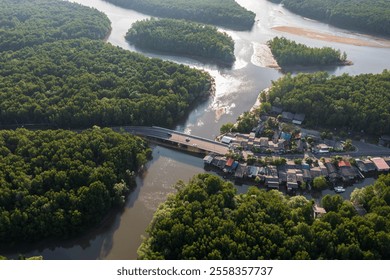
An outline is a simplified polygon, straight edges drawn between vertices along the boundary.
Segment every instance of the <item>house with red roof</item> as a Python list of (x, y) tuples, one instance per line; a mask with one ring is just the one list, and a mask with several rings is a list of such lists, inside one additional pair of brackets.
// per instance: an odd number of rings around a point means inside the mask
[(378, 157), (376, 158), (371, 158), (371, 160), (374, 164), (378, 172), (388, 172), (390, 169), (389, 165), (386, 162), (383, 158)]

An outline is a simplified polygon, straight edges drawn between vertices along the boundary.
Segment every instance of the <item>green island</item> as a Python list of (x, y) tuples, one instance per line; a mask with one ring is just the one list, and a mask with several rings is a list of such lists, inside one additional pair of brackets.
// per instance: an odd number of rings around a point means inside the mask
[[(237, 195), (234, 186), (216, 176), (208, 174), (196, 175), (187, 185), (181, 182), (176, 185), (177, 192), (158, 208), (148, 229), (149, 236), (138, 249), (139, 259), (342, 259), (388, 259), (390, 255), (390, 175), (380, 177), (374, 184), (363, 189), (357, 189), (351, 195), (351, 201), (344, 200), (340, 195), (327, 195), (322, 198), (321, 204), (327, 213), (320, 218), (313, 215), (314, 202), (302, 196), (288, 197), (274, 190), (268, 192), (251, 187), (247, 193)], [(364, 206), (367, 210), (367, 214), (363, 216), (358, 215), (355, 207), (356, 203)]]
[[(18, 259), (19, 260), (43, 260), (43, 257), (42, 256), (38, 256), (26, 257), (22, 255), (20, 255)], [(5, 257), (0, 255), (0, 260), (7, 260), (9, 259)]]
[(386, 36), (390, 36), (390, 1), (386, 0), (311, 0), (267, 0), (276, 3), (282, 3), (285, 7), (293, 12), (306, 17), (312, 18), (329, 23), (336, 26)]
[(57, 40), (79, 38), (83, 37), (93, 39), (102, 39), (107, 35), (111, 28), (109, 19), (105, 14), (96, 10), (81, 5), (59, 0), (37, 0), (33, 1), (27, 0), (0, 0), (0, 51), (15, 50)]
[(181, 19), (185, 19), (194, 21), (226, 27), (237, 30), (246, 30), (251, 29), (254, 23), (255, 13), (249, 11), (242, 7), (233, 0), (167, 0), (163, 1), (157, 0), (104, 0), (122, 7), (133, 9), (143, 13), (149, 14), (154, 16)]
[(158, 59), (150, 59), (97, 40), (76, 39), (58, 41), (3, 54), (0, 58), (0, 89), (1, 125), (30, 124), (47, 124), (62, 128), (89, 127), (96, 125), (153, 125), (170, 126), (184, 115), (192, 104), (209, 95), (211, 88), (210, 76), (205, 72)]
[(345, 52), (341, 54), (340, 50), (336, 50), (332, 48), (328, 47), (316, 48), (309, 47), (303, 44), (296, 43), (295, 41), (289, 40), (284, 37), (276, 37), (266, 43), (270, 47), (271, 51), (277, 62), (281, 67), (292, 66), (308, 66), (331, 65), (336, 65), (334, 64), (342, 65), (351, 64), (346, 60), (347, 56)]
[(305, 125), (311, 128), (316, 128), (341, 129), (347, 131), (362, 132), (372, 135), (384, 135), (390, 133), (390, 94), (389, 90), (390, 70), (385, 70), (380, 74), (364, 74), (353, 76), (346, 74), (339, 76), (331, 76), (325, 72), (319, 72), (311, 74), (299, 74), (295, 76), (288, 74), (273, 83), (268, 94), (262, 93), (260, 99), (262, 102), (261, 111), (269, 111), (272, 105), (295, 113), (306, 114)]
[(65, 130), (55, 130), (33, 131), (22, 129), (0, 131), (0, 239), (2, 244), (12, 244), (25, 241), (35, 241), (50, 238), (64, 239), (79, 233), (100, 222), (112, 208), (123, 205), (127, 194), (135, 184), (134, 172), (138, 171), (146, 162), (151, 153), (144, 141), (129, 134), (114, 133), (111, 129), (95, 127), (79, 133)]
[(126, 35), (126, 39), (138, 47), (184, 55), (193, 56), (205, 59), (211, 59), (224, 64), (232, 65), (235, 60), (234, 51), (234, 42), (232, 38), (225, 33), (220, 32), (213, 26), (182, 20), (169, 19), (152, 19), (140, 21), (133, 24)]

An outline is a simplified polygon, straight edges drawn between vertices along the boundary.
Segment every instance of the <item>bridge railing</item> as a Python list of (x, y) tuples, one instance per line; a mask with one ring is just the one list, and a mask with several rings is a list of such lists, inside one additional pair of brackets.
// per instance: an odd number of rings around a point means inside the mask
[(197, 139), (204, 141), (217, 145), (225, 147), (228, 147), (228, 145), (222, 143), (209, 139), (201, 137), (194, 135), (192, 135), (177, 131), (161, 127), (156, 126), (152, 126), (152, 128), (154, 128), (162, 130), (166, 132), (168, 132), (178, 134), (189, 137)]

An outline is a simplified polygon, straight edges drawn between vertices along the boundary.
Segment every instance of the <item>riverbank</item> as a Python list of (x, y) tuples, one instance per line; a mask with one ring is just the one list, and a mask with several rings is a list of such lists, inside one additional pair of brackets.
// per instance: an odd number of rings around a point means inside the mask
[(371, 41), (361, 39), (342, 37), (325, 33), (319, 32), (310, 29), (288, 26), (276, 26), (271, 28), (272, 29), (281, 32), (305, 37), (313, 39), (325, 41), (329, 42), (333, 42), (352, 45), (359, 46), (371, 47), (384, 48), (390, 48), (390, 40), (375, 38), (371, 38)]

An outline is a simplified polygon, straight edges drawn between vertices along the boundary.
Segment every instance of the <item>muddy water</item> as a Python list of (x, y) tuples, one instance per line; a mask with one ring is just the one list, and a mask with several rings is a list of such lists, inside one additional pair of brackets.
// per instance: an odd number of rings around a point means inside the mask
[[(346, 52), (349, 60), (353, 61), (354, 65), (346, 67), (330, 67), (322, 69), (337, 75), (344, 73), (357, 74), (370, 72), (379, 73), (386, 68), (390, 68), (390, 48), (363, 47), (316, 40), (280, 32), (271, 28), (277, 26), (291, 26), (304, 28), (337, 36), (341, 36), (370, 41), (375, 38), (350, 32), (292, 14), (279, 5), (272, 4), (264, 0), (236, 0), (239, 4), (256, 13), (256, 23), (251, 31), (240, 32), (225, 30), (235, 40), (235, 53), (237, 60), (231, 69), (221, 68), (194, 60), (170, 55), (148, 53), (136, 49), (125, 41), (124, 36), (133, 22), (148, 18), (149, 16), (130, 10), (123, 9), (101, 0), (77, 0), (73, 2), (93, 7), (107, 14), (112, 23), (112, 31), (108, 39), (110, 43), (132, 51), (140, 52), (150, 57), (157, 57), (208, 71), (216, 81), (216, 95), (195, 108), (183, 122), (178, 125), (177, 129), (201, 136), (212, 138), (217, 135), (221, 124), (234, 121), (243, 112), (249, 110), (255, 102), (259, 92), (282, 75), (278, 70), (262, 67), (261, 54), (255, 47), (276, 36), (283, 36), (311, 46), (330, 46)], [(18, 253), (29, 255), (42, 255), (46, 259), (133, 259), (137, 257), (136, 251), (157, 206), (166, 199), (166, 196), (174, 191), (171, 186), (179, 180), (187, 181), (194, 175), (204, 171), (202, 159), (157, 146), (153, 151), (154, 159), (148, 163), (147, 173), (137, 179), (138, 186), (130, 195), (123, 211), (111, 215), (100, 228), (94, 230), (78, 239), (59, 243), (34, 245), (34, 248), (20, 249)], [(244, 191), (246, 187), (240, 187), (240, 191)], [(7, 254), (11, 257), (17, 254)]]

